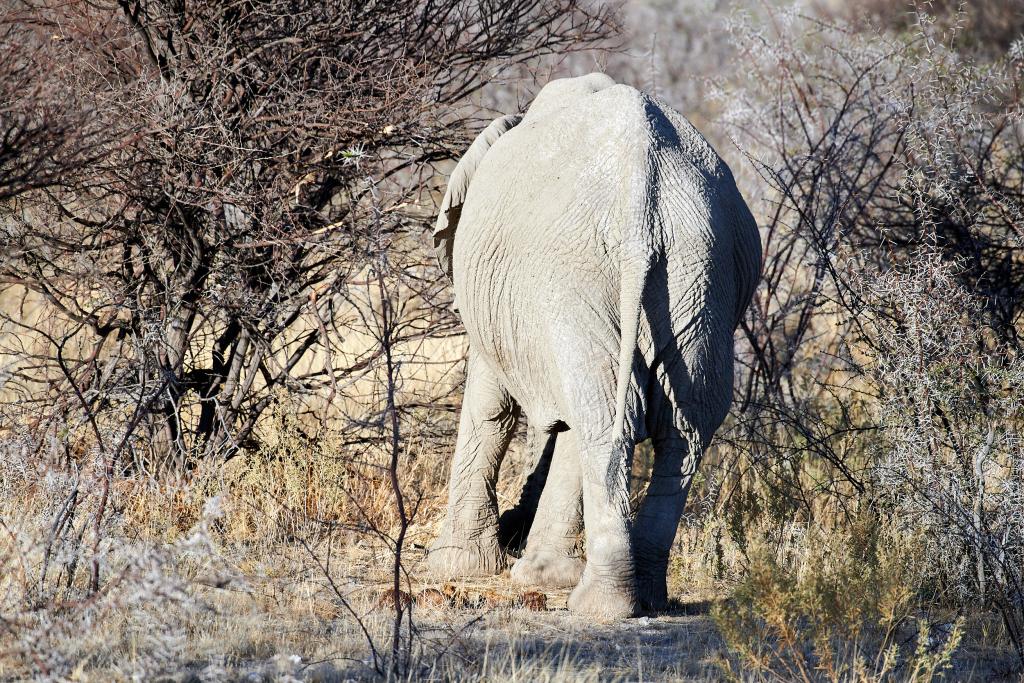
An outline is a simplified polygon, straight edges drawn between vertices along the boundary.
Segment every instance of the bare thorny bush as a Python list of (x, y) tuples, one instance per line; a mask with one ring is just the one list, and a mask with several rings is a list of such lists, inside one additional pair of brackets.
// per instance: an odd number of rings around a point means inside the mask
[[(0, 674), (6, 679), (32, 677), (44, 680), (65, 680), (88, 669), (101, 668), (122, 678), (148, 679), (180, 666), (181, 652), (190, 629), (213, 608), (200, 592), (204, 586), (245, 590), (243, 577), (217, 552), (211, 529), (220, 513), (217, 499), (208, 500), (198, 519), (173, 541), (161, 545), (125, 540), (118, 544), (92, 548), (85, 531), (95, 531), (97, 500), (86, 489), (93, 480), (87, 468), (73, 471), (42, 470), (41, 464), (30, 459), (28, 444), (6, 441), (3, 448), (22, 453), (5, 453), (3, 540), (0, 544), (0, 568), (5, 578), (0, 598), (0, 623), (5, 633), (0, 658)], [(81, 590), (92, 560), (111, 570), (97, 591)], [(101, 522), (104, 535), (125, 534), (123, 515), (106, 515)], [(125, 497), (116, 492), (111, 497), (120, 505)]]
[[(768, 191), (762, 225), (765, 248), (764, 279), (741, 330), (736, 408), (711, 457), (721, 465), (705, 492), (710, 510), (726, 517), (728, 536), (741, 550), (767, 542), (775, 561), (791, 567), (796, 549), (822, 553), (820, 545), (792, 543), (824, 532), (849, 537), (867, 514), (892, 550), (910, 546), (901, 581), (913, 586), (918, 604), (949, 608), (968, 616), (979, 604), (997, 609), (1006, 635), (1024, 664), (1024, 591), (1019, 570), (1024, 560), (1020, 423), (1022, 404), (1020, 318), (1024, 301), (1024, 265), (1019, 254), (1024, 227), (1024, 150), (1022, 146), (1020, 45), (991, 61), (962, 47), (963, 10), (938, 23), (919, 6), (911, 27), (897, 34), (862, 31), (793, 10), (773, 11), (759, 24), (738, 16), (730, 25), (747, 65), (738, 81), (720, 86), (723, 118)], [(807, 654), (812, 634), (805, 631), (786, 666), (805, 657), (814, 675), (824, 653)]]
[[(438, 351), (458, 332), (445, 282), (428, 247), (436, 168), (467, 147), (478, 116), (468, 99), (511, 66), (590, 46), (613, 28), (613, 13), (570, 0), (354, 2), (332, 3), (279, 0), (196, 3), (155, 0), (81, 1), (17, 0), (0, 11), (0, 194), (2, 225), (4, 404), (0, 426), (32, 452), (28, 459), (72, 483), (58, 494), (50, 532), (33, 540), (9, 528), (4, 563), (25, 561), (21, 593), (7, 593), (42, 614), (95, 604), (116, 578), (131, 573), (104, 554), (120, 478), (180, 478), (237, 455), (267, 452), (262, 427), (271, 411), (291, 413), (295, 432), (311, 445), (330, 431), (338, 460), (390, 491), (391, 527), (381, 528), (355, 497), (349, 502), (357, 521), (306, 516), (321, 532), (341, 528), (372, 534), (393, 552), (394, 595), (400, 593), (404, 536), (419, 502), (401, 478), (403, 462), (446, 442), (451, 432), (452, 391), (456, 354)], [(27, 671), (61, 677), (65, 669), (35, 656), (29, 623), (6, 618), (0, 623)], [(387, 665), (369, 635), (372, 668), (405, 668), (410, 650), (399, 648), (405, 605), (397, 598)], [(433, 360), (449, 368), (426, 381), (405, 368), (427, 366)], [(66, 572), (47, 569), (64, 552)]]
[[(41, 350), (30, 368), (15, 365), (5, 389), (39, 406), (39, 420), (59, 423), (83, 412), (122, 424), (137, 411), (141, 428), (126, 439), (124, 466), (152, 469), (214, 455), (223, 457), (251, 442), (260, 416), (280, 387), (294, 395), (334, 392), (339, 403), (350, 397), (358, 375), (380, 358), (382, 349), (352, 358), (341, 352), (364, 307), (358, 290), (387, 257), (388, 278), (404, 277), (418, 311), (396, 326), (398, 345), (453, 331), (443, 278), (437, 277), (420, 238), (432, 206), (425, 187), (432, 164), (455, 156), (465, 143), (466, 99), (506, 64), (595, 40), (607, 22), (607, 13), (589, 14), (573, 3), (529, 2), (509, 3), (353, 3), (329, 8), (298, 2), (220, 3), (207, 7), (154, 2), (123, 2), (104, 9), (88, 3), (19, 3), (2, 17), (13, 39), (4, 48), (37, 88), (64, 92), (62, 108), (51, 123), (48, 110), (16, 112), (6, 121), (15, 147), (5, 165), (16, 170), (40, 151), (21, 129), (73, 128), (79, 118), (92, 126), (66, 133), (71, 162), (43, 173), (8, 190), (16, 198), (6, 208), (4, 275), (10, 294), (45, 302), (45, 320), (10, 317), (9, 324), (28, 326), (21, 338), (41, 337)], [(25, 349), (9, 350), (18, 361)]]

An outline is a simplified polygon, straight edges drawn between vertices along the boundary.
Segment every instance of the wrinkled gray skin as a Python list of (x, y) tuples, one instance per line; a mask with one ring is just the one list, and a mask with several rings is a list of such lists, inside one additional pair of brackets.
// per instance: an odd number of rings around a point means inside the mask
[[(667, 606), (666, 574), (670, 550), (692, 476), (709, 441), (727, 413), (732, 393), (734, 331), (758, 279), (761, 247), (756, 225), (726, 165), (685, 118), (654, 98), (600, 74), (553, 81), (541, 90), (524, 117), (501, 117), (480, 134), (453, 172), (435, 231), (438, 259), (454, 281), (455, 299), (470, 340), (467, 377), (444, 526), (427, 559), (435, 573), (449, 576), (491, 574), (504, 569), (495, 490), (499, 467), (520, 414), (553, 445), (549, 472), (523, 555), (512, 568), (512, 579), (521, 585), (574, 586), (569, 609), (601, 619), (616, 619)], [(656, 451), (652, 479), (635, 521), (630, 518), (628, 482), (634, 445), (649, 436)], [(576, 547), (581, 523), (585, 531), (585, 565)]]

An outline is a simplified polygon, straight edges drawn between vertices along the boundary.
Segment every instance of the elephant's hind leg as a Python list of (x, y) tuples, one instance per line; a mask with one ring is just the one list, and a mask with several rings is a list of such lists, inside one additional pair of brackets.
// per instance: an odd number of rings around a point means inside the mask
[(433, 573), (447, 577), (497, 574), (506, 567), (506, 559), (498, 540), (498, 513), (496, 486), (500, 465), (512, 436), (519, 414), (519, 407), (501, 386), (497, 378), (487, 365), (471, 351), (456, 448), (451, 468), (447, 514), (441, 532), (429, 551), (428, 564)]
[(584, 567), (579, 546), (579, 536), (582, 529), (582, 496), (579, 448), (575, 433), (570, 430), (553, 435), (555, 442), (547, 483), (542, 492), (523, 557), (512, 566), (511, 577), (514, 583), (552, 588), (576, 586)]
[[(615, 620), (635, 615), (637, 608), (635, 569), (631, 547), (628, 471), (633, 445), (632, 440), (611, 437), (611, 428), (600, 430), (584, 430), (579, 433), (581, 455), (581, 473), (586, 544), (586, 565), (578, 585), (568, 597), (569, 610), (602, 620)], [(610, 416), (607, 422), (609, 428), (613, 420)]]
[(664, 610), (668, 606), (667, 577), (670, 551), (674, 541), (679, 520), (682, 514), (689, 485), (698, 463), (700, 454), (691, 452), (695, 445), (677, 433), (670, 436), (654, 440), (655, 456), (651, 479), (633, 527), (633, 539), (636, 567), (638, 595), (642, 608), (655, 611)]

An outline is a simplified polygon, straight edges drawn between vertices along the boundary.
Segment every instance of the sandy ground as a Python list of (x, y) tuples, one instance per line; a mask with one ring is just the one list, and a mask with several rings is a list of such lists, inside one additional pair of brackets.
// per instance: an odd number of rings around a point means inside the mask
[[(401, 680), (471, 681), (714, 681), (726, 679), (728, 650), (709, 613), (715, 597), (675, 591), (674, 608), (667, 613), (640, 617), (613, 624), (596, 623), (569, 613), (565, 606), (569, 590), (543, 591), (544, 609), (522, 607), (523, 591), (512, 586), (506, 573), (489, 579), (455, 582), (413, 581), (414, 662), (400, 675)], [(382, 680), (373, 670), (365, 639), (345, 602), (357, 612), (382, 652), (388, 650), (393, 599), (389, 591), (387, 558), (363, 551), (350, 558), (333, 578), (337, 592), (307, 568), (299, 574), (287, 572), (267, 580), (249, 594), (259, 614), (241, 608), (247, 601), (222, 602), (205, 643), (193, 651), (193, 659), (176, 674), (159, 679), (178, 683), (202, 681), (309, 681), (326, 682)], [(954, 667), (944, 680), (1021, 680), (1010, 673), (1014, 663), (1011, 652), (987, 645), (982, 633), (972, 629), (954, 657)], [(245, 627), (225, 630), (234, 610)], [(409, 567), (419, 566), (421, 552), (413, 552)], [(198, 645), (204, 641), (201, 625), (192, 641)], [(904, 647), (914, 649), (913, 633)], [(231, 644), (220, 654), (216, 648)]]
[[(542, 613), (523, 609), (499, 609), (463, 610), (459, 617), (468, 624), (452, 647), (453, 652), (469, 656), (467, 662), (478, 659), (481, 651), (488, 651), (490, 657), (515, 661), (524, 666), (535, 665), (543, 667), (555, 662), (563, 662), (567, 673), (574, 671), (582, 675), (594, 673), (602, 680), (718, 680), (722, 674), (716, 663), (724, 653), (724, 645), (708, 613), (709, 603), (683, 598), (672, 613), (653, 616), (644, 616), (615, 624), (598, 624), (570, 614), (564, 606), (569, 591), (547, 591), (548, 609)], [(420, 628), (426, 637), (436, 636), (441, 643), (451, 632), (452, 624), (438, 624), (428, 613)]]
[[(405, 671), (402, 679), (498, 681), (604, 681), (721, 680), (723, 671), (717, 666), (725, 647), (709, 614), (710, 602), (696, 595), (679, 597), (671, 613), (646, 616), (610, 624), (596, 623), (569, 613), (565, 605), (570, 590), (540, 591), (542, 605), (522, 606), (524, 590), (512, 586), (507, 573), (490, 578), (440, 583), (413, 579), (414, 664)], [(341, 558), (329, 582), (299, 555), (278, 558), (273, 573), (239, 591), (211, 590), (206, 599), (211, 608), (196, 619), (178, 671), (157, 680), (180, 683), (203, 681), (347, 681), (378, 680), (365, 638), (349, 606), (363, 622), (381, 652), (389, 650), (393, 599), (389, 589), (387, 556), (363, 549)], [(410, 556), (410, 567), (421, 567), (422, 550)]]

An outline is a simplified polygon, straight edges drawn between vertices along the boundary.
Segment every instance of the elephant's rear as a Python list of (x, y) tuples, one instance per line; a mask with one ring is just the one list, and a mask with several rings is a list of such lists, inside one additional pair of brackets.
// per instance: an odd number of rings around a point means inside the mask
[(540, 422), (571, 419), (574, 407), (615, 406), (620, 366), (630, 344), (624, 342), (630, 282), (637, 282), (644, 309), (638, 321), (640, 358), (630, 383), (629, 417), (638, 438), (645, 427), (638, 422), (647, 397), (642, 395), (648, 369), (684, 362), (697, 385), (712, 381), (712, 375), (732, 371), (732, 332), (756, 282), (761, 250), (756, 228), (726, 165), (682, 116), (632, 87), (615, 85), (557, 106), (546, 102), (495, 143), (474, 177), (454, 255), (457, 297), (472, 342), (506, 374), (510, 389), (531, 415), (543, 413)]
[(734, 330), (750, 302), (760, 274), (761, 260), (761, 244), (756, 222), (741, 194), (730, 170), (708, 143), (684, 117), (668, 106), (659, 103), (662, 111), (682, 142), (662, 164), (678, 168), (691, 164), (696, 172), (691, 177), (689, 182), (673, 188), (681, 203), (685, 203), (687, 197), (698, 197), (696, 204), (705, 206), (708, 214), (687, 215), (686, 210), (675, 214), (668, 206), (662, 212), (663, 219), (670, 227), (668, 231), (675, 230), (685, 235), (692, 233), (694, 227), (708, 234), (713, 242), (708, 244), (708, 251), (723, 261), (715, 261), (711, 277), (721, 281), (717, 284), (733, 283), (733, 317), (731, 329)]
[[(625, 179), (636, 175), (637, 148), (644, 142), (643, 129), (635, 124), (639, 108), (634, 89), (616, 86), (558, 107), (547, 107), (535, 115), (533, 108), (523, 121), (494, 144), (477, 171), (464, 209), (453, 255), (456, 295), (471, 342), (504, 374), (510, 390), (538, 424), (566, 421), (567, 405), (583, 400), (612, 404), (615, 364), (619, 346), (618, 294), (620, 283), (619, 259), (625, 227), (641, 220)], [(592, 379), (587, 390), (560, 376), (579, 377), (585, 371)]]

